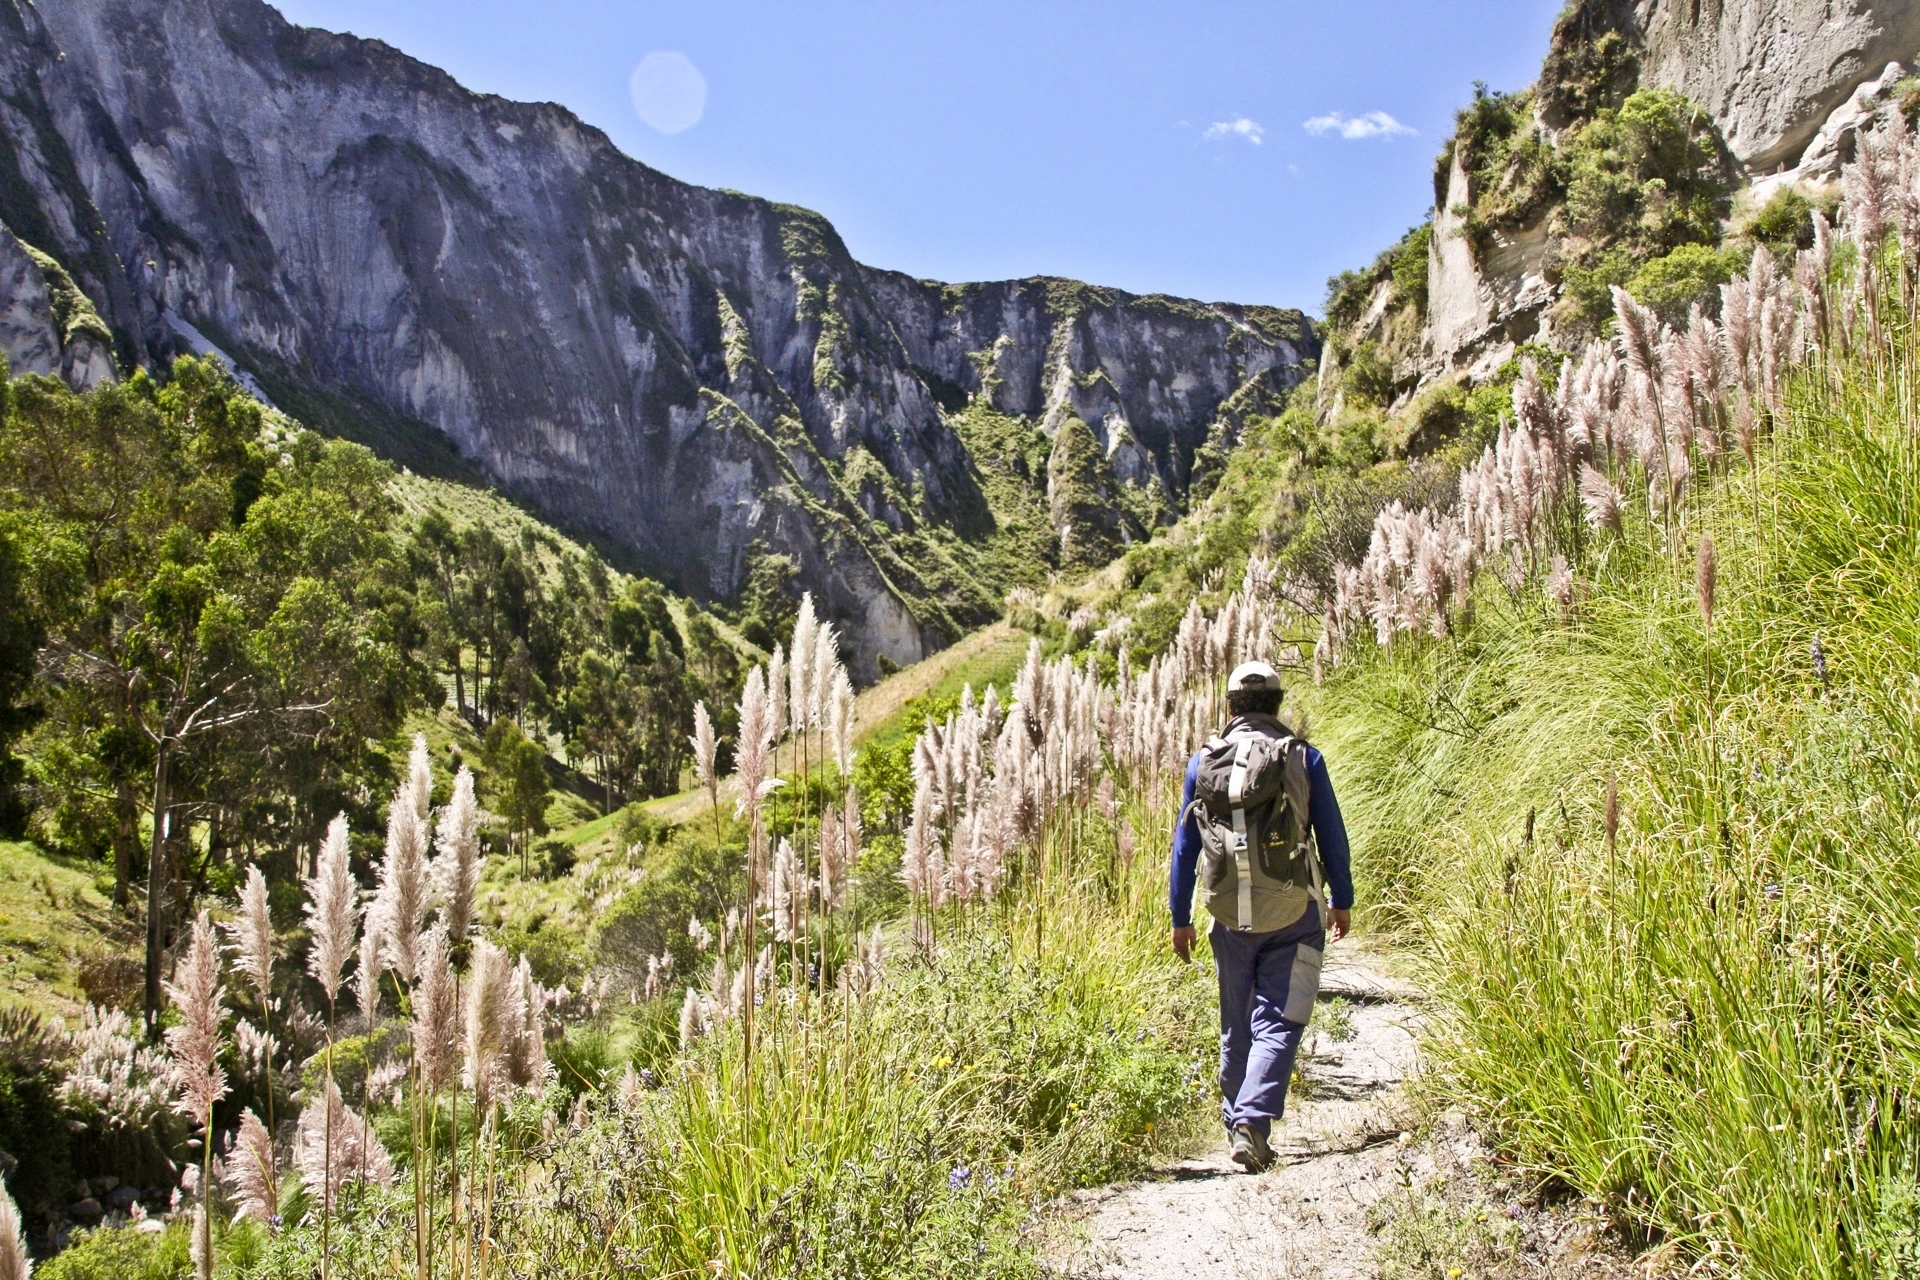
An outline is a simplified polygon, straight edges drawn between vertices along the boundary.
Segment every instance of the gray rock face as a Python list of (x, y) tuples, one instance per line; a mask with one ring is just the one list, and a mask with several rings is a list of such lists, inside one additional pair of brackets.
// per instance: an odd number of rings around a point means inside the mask
[(0, 350), (6, 354), (12, 375), (38, 374), (57, 377), (62, 373), (61, 341), (53, 318), (50, 300), (42, 272), (17, 238), (0, 224)]
[(1831, 112), (1894, 60), (1909, 61), (1920, 51), (1920, 0), (1639, 0), (1633, 6), (1635, 23), (1643, 43), (1642, 82), (1679, 89), (1702, 104), (1720, 125), (1730, 150), (1749, 172), (1758, 175), (1795, 162)]
[[(123, 360), (166, 359), (189, 326), (255, 376), (281, 407), (422, 466), (462, 460), (557, 521), (609, 544), (675, 586), (709, 598), (735, 595), (755, 544), (790, 555), (871, 674), (876, 654), (911, 662), (984, 614), (990, 594), (955, 592), (900, 552), (892, 538), (915, 521), (976, 533), (992, 525), (977, 469), (940, 404), (984, 390), (998, 407), (1051, 424), (1076, 412), (1100, 433), (1122, 479), (1182, 495), (1194, 451), (1291, 387), (1318, 343), (1299, 314), (1143, 298), (1047, 280), (950, 288), (860, 266), (824, 219), (803, 210), (679, 183), (619, 153), (604, 136), (560, 108), (480, 96), (380, 43), (294, 27), (256, 0), (0, 0), (0, 165), (19, 169), (31, 208), (0, 207), (0, 217), (67, 264), (120, 339)], [(875, 460), (915, 508), (882, 518), (848, 473), (870, 474)]]

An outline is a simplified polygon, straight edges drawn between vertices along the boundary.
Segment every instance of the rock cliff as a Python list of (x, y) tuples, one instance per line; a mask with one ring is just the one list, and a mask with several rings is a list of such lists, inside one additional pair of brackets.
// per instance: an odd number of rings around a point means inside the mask
[[(19, 368), (95, 377), (108, 340), (122, 367), (164, 361), (182, 349), (218, 348), (288, 411), (417, 466), (474, 472), (685, 591), (725, 600), (741, 591), (755, 549), (787, 555), (850, 639), (859, 668), (916, 659), (995, 610), (1004, 587), (978, 555), (1003, 520), (950, 416), (976, 396), (1051, 433), (1072, 414), (1103, 443), (1117, 484), (1155, 492), (1177, 512), (1199, 448), (1232, 440), (1241, 413), (1281, 399), (1318, 352), (1313, 327), (1298, 313), (1135, 296), (1054, 279), (949, 287), (859, 265), (824, 219), (804, 210), (681, 183), (634, 161), (564, 109), (468, 93), (443, 73), (376, 42), (291, 26), (260, 0), (0, 0), (0, 223), (0, 336)], [(77, 329), (52, 323), (48, 272), (22, 269), (12, 236), (65, 272), (97, 318)]]
[(1729, 150), (1750, 175), (1795, 165), (1828, 116), (1864, 84), (1879, 77), (1889, 61), (1910, 61), (1920, 50), (1920, 0), (1640, 0), (1631, 7), (1630, 21), (1641, 45), (1642, 82), (1678, 89), (1705, 107), (1718, 123)]
[[(1709, 114), (1737, 182), (1754, 185), (1753, 205), (1783, 184), (1828, 182), (1851, 153), (1853, 131), (1880, 110), (1920, 55), (1920, 0), (1575, 0), (1562, 16), (1535, 104), (1535, 126), (1550, 143), (1566, 123), (1554, 110), (1567, 91), (1554, 75), (1602, 75), (1593, 50), (1600, 38), (1618, 36), (1613, 57), (1628, 89), (1636, 85), (1678, 90)], [(1524, 225), (1495, 228), (1470, 245), (1464, 212), (1477, 195), (1452, 153), (1436, 179), (1437, 199), (1429, 251), (1428, 307), (1417, 352), (1402, 357), (1416, 370), (1409, 387), (1460, 375), (1473, 379), (1495, 370), (1521, 343), (1549, 339), (1559, 253), (1545, 211)]]

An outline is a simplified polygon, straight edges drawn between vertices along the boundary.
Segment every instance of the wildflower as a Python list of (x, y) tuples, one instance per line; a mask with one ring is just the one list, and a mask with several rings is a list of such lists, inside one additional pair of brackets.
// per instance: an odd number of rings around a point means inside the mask
[(951, 1191), (958, 1192), (966, 1189), (971, 1183), (972, 1173), (969, 1167), (963, 1165), (954, 1167), (950, 1172), (948, 1182)]

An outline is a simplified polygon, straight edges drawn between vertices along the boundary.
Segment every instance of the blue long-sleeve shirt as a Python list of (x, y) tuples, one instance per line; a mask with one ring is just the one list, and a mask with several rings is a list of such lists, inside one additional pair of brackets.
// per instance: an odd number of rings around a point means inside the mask
[[(1323, 756), (1316, 748), (1308, 747), (1307, 764), (1310, 785), (1309, 816), (1324, 869), (1333, 909), (1351, 909), (1354, 898), (1349, 844), (1344, 822)], [(1175, 927), (1192, 925), (1192, 908), (1201, 844), (1198, 815), (1191, 812), (1201, 754), (1196, 752), (1186, 771), (1181, 810), (1184, 817), (1174, 834), (1170, 878), (1170, 908)]]

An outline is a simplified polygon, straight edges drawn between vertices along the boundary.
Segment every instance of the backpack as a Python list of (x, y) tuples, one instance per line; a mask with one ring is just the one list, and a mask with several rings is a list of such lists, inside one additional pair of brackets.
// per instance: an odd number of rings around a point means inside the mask
[(1238, 717), (1200, 748), (1190, 815), (1197, 815), (1201, 844), (1199, 875), (1206, 910), (1228, 927), (1242, 932), (1267, 932), (1287, 927), (1302, 917), (1308, 901), (1321, 902), (1323, 874), (1310, 822), (1306, 742), (1288, 733), (1277, 719), (1262, 715)]

